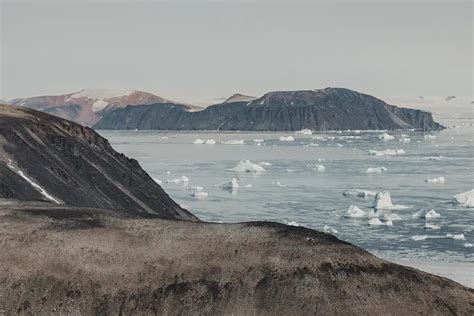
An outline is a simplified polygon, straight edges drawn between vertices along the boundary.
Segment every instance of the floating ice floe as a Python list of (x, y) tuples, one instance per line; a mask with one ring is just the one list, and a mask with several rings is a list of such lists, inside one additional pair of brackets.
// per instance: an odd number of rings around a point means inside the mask
[(387, 170), (387, 168), (382, 166), (383, 167), (370, 167), (365, 171), (368, 173), (379, 173), (386, 172)]
[(275, 181), (277, 182), (272, 182), (273, 187), (274, 186), (281, 187), (285, 187), (287, 186), (281, 183), (279, 182), (281, 181)]
[(319, 147), (319, 144), (317, 143), (311, 143), (307, 145), (310, 147)]
[(463, 246), (468, 248), (473, 247), (474, 247), (474, 244), (470, 243), (464, 243)]
[(301, 225), (295, 221), (290, 221), (286, 223), (288, 224), (287, 225), (299, 227)]
[(461, 193), (454, 195), (454, 199), (455, 203), (459, 204), (464, 207), (470, 208), (474, 208), (474, 189), (471, 189), (471, 190)]
[(465, 238), (464, 234), (463, 233), (459, 234), (448, 234), (450, 233), (446, 234), (447, 239), (448, 238), (451, 238), (455, 240), (464, 240)]
[(400, 141), (398, 142), (409, 143), (411, 142), (411, 139), (407, 137), (403, 137), (397, 140)]
[(385, 221), (393, 221), (402, 220), (402, 219), (398, 214), (392, 213), (384, 213), (380, 218)]
[(376, 193), (377, 192), (365, 190), (359, 189), (351, 189), (343, 192), (343, 196), (353, 196), (365, 198), (371, 198), (375, 197)]
[(244, 140), (229, 140), (227, 141), (223, 141), (220, 143), (227, 145), (242, 145), (244, 144)]
[(443, 177), (439, 177), (437, 178), (429, 178), (424, 181), (431, 184), (444, 184), (445, 182), (445, 178)]
[(376, 150), (371, 150), (369, 151), (369, 155), (380, 156), (389, 156), (404, 155), (405, 153), (406, 152), (402, 149), (388, 149), (380, 151)]
[(424, 229), (426, 229), (439, 230), (440, 228), (440, 226), (426, 222), (424, 226)]
[(338, 143), (335, 145), (340, 148), (344, 147), (342, 144)]
[(354, 205), (350, 205), (344, 217), (351, 218), (373, 218), (377, 216), (373, 210), (367, 211), (365, 211), (361, 209)]
[(412, 236), (411, 239), (415, 241), (420, 241), (428, 239), (430, 239), (443, 238), (438, 236), (421, 235), (414, 235), (416, 236)]
[(378, 136), (378, 138), (385, 141), (394, 140), (395, 138), (394, 136), (390, 135), (385, 132), (384, 133)]
[(265, 141), (262, 139), (253, 139), (253, 142), (257, 143), (261, 143)]
[(218, 186), (225, 190), (229, 190), (232, 191), (238, 189), (240, 186), (236, 178), (232, 178), (232, 180), (231, 181), (220, 184)]
[(389, 220), (390, 221), (383, 222), (378, 218), (374, 218), (370, 220), (369, 220), (368, 224), (372, 226), (393, 226), (393, 222)]
[(163, 181), (158, 178), (153, 178), (153, 179), (157, 184), (162, 185), (163, 182), (161, 182)]
[(189, 190), (194, 191), (195, 191), (199, 192), (204, 190), (205, 189), (201, 186), (191, 186), (190, 185)]
[(430, 160), (437, 161), (442, 159), (444, 157), (442, 156), (430, 156), (428, 157), (423, 157), (420, 159), (425, 160)]
[(196, 192), (191, 195), (193, 196), (197, 199), (204, 199), (208, 197), (208, 193), (207, 192), (199, 191), (200, 192)]
[(338, 232), (337, 230), (327, 225), (325, 225), (323, 229), (325, 233), (330, 234), (337, 234)]
[(165, 182), (169, 183), (174, 183), (176, 184), (185, 183), (189, 182), (189, 178), (183, 175), (182, 177), (173, 179), (170, 179)]
[(262, 161), (263, 162), (259, 162), (258, 165), (265, 167), (272, 166), (272, 164), (268, 162)]
[(318, 172), (324, 172), (326, 169), (324, 165), (318, 164), (317, 164), (314, 169), (315, 170)]
[(299, 131), (294, 132), (296, 133), (295, 134), (311, 135), (312, 135), (312, 133), (311, 129), (303, 129)]
[(294, 137), (290, 136), (283, 136), (279, 137), (279, 139), (280, 141), (291, 142), (295, 140)]
[(291, 173), (295, 171), (292, 169), (286, 169), (286, 170), (287, 173)]
[(434, 135), (424, 135), (424, 139), (436, 139), (436, 136)]
[(238, 172), (256, 173), (260, 172), (264, 172), (265, 170), (263, 167), (258, 164), (252, 163), (251, 161), (247, 160), (241, 160), (237, 165), (236, 167), (231, 170)]
[(441, 217), (441, 215), (434, 210), (433, 209), (431, 210), (422, 209), (414, 213), (412, 216), (413, 219), (421, 219), (419, 218), (425, 219), (427, 220)]
[(216, 144), (216, 141), (213, 139), (209, 139), (205, 141), (205, 144), (208, 145), (212, 145)]
[(402, 205), (393, 205), (391, 199), (390, 192), (388, 191), (384, 191), (377, 193), (374, 198), (374, 202), (373, 207), (377, 210), (397, 210), (409, 208), (409, 207)]
[(194, 140), (193, 144), (204, 144), (205, 142), (205, 140), (201, 139), (197, 138), (199, 139)]

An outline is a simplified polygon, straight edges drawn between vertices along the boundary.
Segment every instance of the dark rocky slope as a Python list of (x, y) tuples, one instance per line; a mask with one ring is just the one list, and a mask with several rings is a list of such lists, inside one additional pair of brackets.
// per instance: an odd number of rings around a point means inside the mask
[(179, 207), (147, 173), (139, 166), (138, 162), (114, 151), (108, 141), (89, 128), (37, 111), (0, 104), (0, 198), (11, 198), (19, 200), (42, 200), (74, 206), (104, 208), (137, 214), (144, 213), (155, 214), (166, 218), (195, 219), (193, 215)]
[(313, 130), (376, 129), (402, 129), (439, 130), (443, 126), (433, 121), (432, 114), (420, 110), (401, 108), (388, 104), (377, 98), (346, 89), (336, 88), (328, 88), (320, 90), (270, 92), (258, 99), (247, 102), (227, 102), (209, 107), (201, 111), (191, 112), (182, 107), (170, 104), (165, 107), (161, 105), (143, 105), (118, 109), (107, 114), (93, 127), (97, 129), (131, 129), (188, 130), (234, 130), (257, 131), (293, 131), (308, 128)]
[(140, 315), (144, 314), (179, 315), (472, 315), (474, 311), (474, 291), (447, 279), (381, 260), (361, 249), (339, 240), (332, 236), (309, 229), (273, 223), (212, 224), (199, 222), (139, 218), (103, 210), (44, 205), (40, 203), (17, 205), (11, 200), (0, 204), (0, 241), (0, 310), (7, 314)]

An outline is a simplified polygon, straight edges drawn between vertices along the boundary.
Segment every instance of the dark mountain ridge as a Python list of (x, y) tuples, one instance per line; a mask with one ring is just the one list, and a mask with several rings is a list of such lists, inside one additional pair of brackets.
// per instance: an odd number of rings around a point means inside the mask
[(433, 121), (431, 113), (419, 110), (396, 107), (372, 96), (347, 89), (339, 88), (327, 88), (319, 90), (289, 91), (270, 92), (257, 99), (249, 101), (226, 102), (214, 105), (200, 111), (190, 112), (175, 104), (143, 105), (118, 109), (107, 114), (93, 128), (98, 129), (130, 129), (153, 130), (231, 130), (254, 131), (295, 131), (307, 128), (320, 131), (353, 129), (366, 130), (383, 129), (392, 130), (396, 129), (439, 130), (444, 127)]

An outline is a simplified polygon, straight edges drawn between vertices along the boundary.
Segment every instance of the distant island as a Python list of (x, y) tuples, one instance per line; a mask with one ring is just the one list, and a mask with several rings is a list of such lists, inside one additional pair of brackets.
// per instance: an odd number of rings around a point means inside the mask
[(240, 94), (235, 94), (224, 101), (204, 108), (172, 101), (146, 92), (134, 90), (127, 91), (113, 90), (82, 90), (78, 92), (59, 96), (46, 96), (11, 100), (11, 104), (43, 111), (100, 130), (166, 130), (253, 131), (294, 131), (309, 129), (317, 131), (338, 130), (381, 130), (414, 129), (424, 131), (434, 131), (445, 128), (433, 120), (431, 113), (415, 109), (401, 108), (387, 103), (373, 96), (343, 88), (327, 88), (314, 90), (268, 92), (259, 98)]

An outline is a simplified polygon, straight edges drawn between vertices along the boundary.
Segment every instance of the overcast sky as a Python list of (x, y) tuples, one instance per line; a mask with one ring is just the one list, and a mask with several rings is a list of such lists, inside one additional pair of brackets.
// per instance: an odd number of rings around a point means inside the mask
[(473, 88), (473, 5), (471, 1), (342, 1), (297, 3), (293, 1), (282, 2), (220, 1), (135, 1), (89, 0), (83, 1), (1, 0), (1, 57), (0, 99), (50, 94), (61, 94), (87, 88), (117, 88), (145, 90), (176, 101), (194, 102), (228, 96), (236, 92), (257, 96), (273, 90), (313, 89), (327, 87), (345, 87), (379, 96), (410, 95), (471, 95)]

